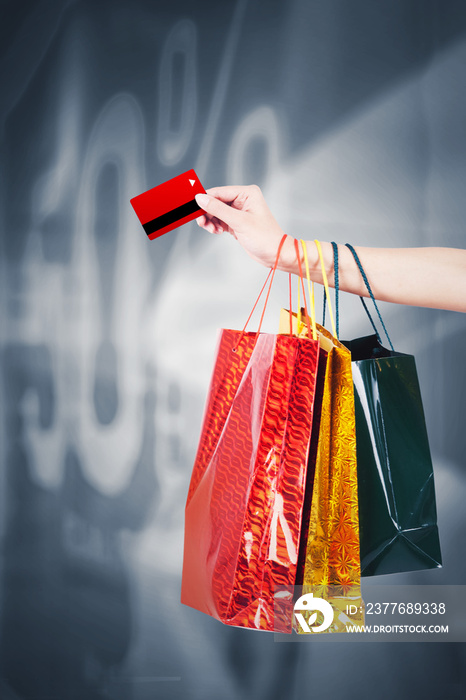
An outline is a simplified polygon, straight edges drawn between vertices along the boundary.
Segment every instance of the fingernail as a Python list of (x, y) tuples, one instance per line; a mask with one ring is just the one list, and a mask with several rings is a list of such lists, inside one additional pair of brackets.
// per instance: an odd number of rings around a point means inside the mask
[(197, 203), (201, 208), (205, 209), (208, 205), (211, 198), (207, 195), (205, 194), (196, 194), (195, 197)]

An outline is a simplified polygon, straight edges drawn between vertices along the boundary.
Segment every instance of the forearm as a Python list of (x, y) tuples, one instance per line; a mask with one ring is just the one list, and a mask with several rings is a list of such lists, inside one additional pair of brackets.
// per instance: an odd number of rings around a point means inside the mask
[[(376, 299), (395, 303), (460, 311), (466, 312), (466, 251), (452, 248), (383, 248), (355, 247)], [(339, 257), (339, 287), (343, 291), (367, 297), (369, 294), (350, 250), (341, 243), (338, 247)], [(323, 284), (321, 267), (316, 245), (313, 241), (306, 241), (311, 279), (318, 283)], [(283, 252), (283, 260), (280, 269), (297, 274), (299, 270), (292, 239), (289, 238)], [(332, 244), (322, 241), (322, 252), (329, 285), (334, 286), (334, 265)], [(302, 270), (305, 275), (304, 257), (301, 251)]]
[[(466, 250), (447, 248), (404, 248), (400, 249), (384, 248), (358, 247), (357, 251), (375, 297), (381, 300), (404, 304), (466, 312)], [(253, 186), (241, 187), (224, 187), (209, 189), (207, 195), (196, 195), (196, 200), (205, 213), (198, 219), (198, 223), (212, 233), (231, 232), (253, 259), (269, 268), (273, 266), (283, 232), (268, 208), (259, 187)], [(341, 290), (362, 296), (369, 296), (351, 251), (343, 245), (339, 245), (339, 285)], [(288, 236), (282, 248), (278, 268), (288, 272), (299, 273), (293, 237)], [(306, 241), (311, 278), (319, 284), (323, 281), (317, 249), (314, 241)], [(334, 287), (333, 252), (331, 243), (322, 243), (325, 267), (330, 284)], [(301, 252), (301, 262), (304, 267), (304, 258)]]

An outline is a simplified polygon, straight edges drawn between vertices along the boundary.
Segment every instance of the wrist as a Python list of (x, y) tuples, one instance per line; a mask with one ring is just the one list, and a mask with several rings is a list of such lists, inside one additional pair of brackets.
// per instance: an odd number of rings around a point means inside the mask
[[(319, 254), (315, 242), (308, 240), (303, 243), (298, 238), (299, 259), (303, 278), (307, 277), (303, 244), (306, 248), (310, 279), (316, 283), (323, 284), (323, 278)], [(283, 247), (279, 262), (278, 269), (294, 274), (299, 275), (299, 266), (293, 237), (288, 236)], [(330, 286), (334, 286), (334, 276), (333, 249), (331, 243), (327, 242), (321, 242), (324, 264), (328, 280)]]
[[(277, 268), (278, 269), (285, 272), (295, 274), (299, 274), (299, 268), (295, 245), (295, 238), (289, 235), (288, 234), (281, 252)], [(301, 265), (304, 273), (304, 260), (302, 246), (298, 240), (299, 253)]]

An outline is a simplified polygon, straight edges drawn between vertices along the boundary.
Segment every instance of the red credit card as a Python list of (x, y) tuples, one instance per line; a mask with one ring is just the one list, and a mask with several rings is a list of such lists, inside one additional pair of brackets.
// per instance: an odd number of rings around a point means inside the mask
[(131, 199), (130, 201), (149, 239), (152, 240), (200, 216), (203, 210), (199, 207), (194, 198), (196, 194), (206, 193), (194, 170), (190, 170), (161, 184)]

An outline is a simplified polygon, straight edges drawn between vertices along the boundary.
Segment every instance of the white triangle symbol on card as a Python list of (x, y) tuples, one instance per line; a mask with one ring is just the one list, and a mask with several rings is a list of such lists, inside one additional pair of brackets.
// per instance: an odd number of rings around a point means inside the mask
[(194, 187), (195, 181), (195, 180), (189, 179), (189, 181), (192, 187), (193, 185)]

